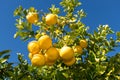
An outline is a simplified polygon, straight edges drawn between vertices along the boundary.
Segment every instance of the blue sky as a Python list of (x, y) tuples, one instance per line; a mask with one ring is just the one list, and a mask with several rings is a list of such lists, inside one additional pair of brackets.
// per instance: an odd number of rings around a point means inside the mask
[[(0, 28), (1, 26), (0, 33), (0, 51), (7, 49), (8, 49), (12, 50), (11, 54), (10, 61), (15, 62), (17, 62), (17, 54), (15, 53), (23, 53), (25, 58), (27, 58), (28, 60), (27, 54), (28, 56), (27, 45), (28, 41), (24, 42), (19, 39), (20, 38), (14, 39), (13, 36), (16, 31), (15, 22), (15, 20), (16, 19), (13, 15), (14, 10), (20, 5), (21, 5), (25, 8), (28, 8), (32, 6), (36, 8), (37, 9), (45, 11), (43, 12), (48, 12), (48, 7), (52, 6), (50, 5), (52, 4), (56, 4), (54, 5), (59, 6), (59, 2), (62, 0), (13, 0), (15, 1), (7, 0), (0, 0)], [(106, 24), (110, 25), (111, 28), (115, 31), (120, 31), (120, 0), (79, 0), (82, 2), (82, 6), (79, 8), (85, 9), (83, 10), (87, 13), (87, 17), (83, 19), (83, 23), (84, 23), (88, 26), (90, 26), (90, 31), (94, 30), (97, 27), (101, 24)]]

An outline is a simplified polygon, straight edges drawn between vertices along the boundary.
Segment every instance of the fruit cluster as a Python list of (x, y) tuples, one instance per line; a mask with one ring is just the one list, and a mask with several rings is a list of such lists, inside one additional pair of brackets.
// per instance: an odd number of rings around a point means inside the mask
[(29, 58), (31, 59), (31, 63), (36, 66), (41, 66), (47, 64), (45, 65), (50, 65), (54, 64), (54, 63), (57, 59), (59, 57), (59, 53), (56, 48), (52, 47), (52, 42), (51, 38), (47, 35), (43, 35), (45, 36), (41, 36), (38, 40), (39, 41), (32, 41), (28, 43)]
[[(47, 35), (45, 35), (41, 36), (38, 40), (39, 41), (32, 41), (28, 43), (28, 47), (29, 55), (28, 55), (30, 59), (32, 64), (36, 66), (51, 65), (52, 65), (60, 58), (63, 62), (65, 65), (69, 66), (73, 65), (76, 61), (76, 59), (74, 55), (75, 52), (81, 52), (79, 48), (77, 47), (74, 48), (74, 49), (70, 47), (66, 46), (64, 46), (60, 49), (58, 49), (52, 46), (52, 42), (51, 38)], [(85, 41), (86, 40), (81, 40), (80, 43), (82, 44), (79, 44), (83, 47), (81, 48), (85, 48), (87, 45)]]
[(86, 40), (82, 39), (81, 41), (80, 39), (79, 45), (74, 46), (73, 48), (75, 53), (83, 54), (81, 53), (83, 53), (83, 49), (88, 47), (86, 46), (88, 45)]
[[(29, 12), (26, 16), (27, 21), (32, 24), (33, 24), (39, 21), (39, 16), (37, 12)], [(45, 18), (45, 23), (48, 25), (53, 25), (57, 23), (57, 20), (58, 18), (56, 14), (47, 14)]]
[[(47, 35), (43, 35), (40, 37), (39, 37), (40, 35), (39, 34), (35, 36), (36, 39), (37, 37), (38, 41), (32, 41), (28, 43), (28, 47), (29, 55), (28, 55), (30, 59), (32, 64), (36, 66), (51, 65), (52, 65), (59, 59), (61, 59), (65, 65), (69, 66), (73, 65), (76, 61), (76, 59), (74, 55), (74, 53), (78, 53), (82, 54), (83, 52), (83, 48), (86, 48), (87, 47), (87, 43), (86, 40), (80, 40), (80, 45), (78, 45), (72, 48), (68, 46), (64, 46), (60, 49), (58, 49), (52, 46), (52, 42), (51, 38)], [(53, 25), (57, 23), (58, 19), (57, 15), (55, 14), (50, 14), (46, 15), (45, 19), (45, 23), (48, 25)], [(29, 12), (26, 17), (27, 21), (32, 24), (36, 23), (39, 20), (38, 15), (36, 12)]]
[[(38, 40), (39, 41), (32, 41), (28, 43), (28, 51), (30, 52), (29, 55), (30, 60), (31, 58), (31, 63), (36, 66), (42, 66), (46, 64), (47, 65), (53, 65), (55, 62), (59, 57), (59, 52), (57, 48), (52, 47), (52, 42), (51, 38), (47, 35), (45, 35), (41, 36)], [(60, 56), (65, 56), (63, 54)], [(73, 56), (73, 51), (72, 54)]]

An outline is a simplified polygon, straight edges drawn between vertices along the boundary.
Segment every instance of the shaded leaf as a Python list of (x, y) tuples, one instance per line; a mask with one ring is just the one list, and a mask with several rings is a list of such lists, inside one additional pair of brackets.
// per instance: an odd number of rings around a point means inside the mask
[(2, 58), (0, 58), (0, 62), (3, 63), (7, 61), (9, 59), (10, 55), (6, 55)]
[(11, 52), (10, 50), (5, 50), (0, 52), (0, 57), (5, 54), (7, 54)]

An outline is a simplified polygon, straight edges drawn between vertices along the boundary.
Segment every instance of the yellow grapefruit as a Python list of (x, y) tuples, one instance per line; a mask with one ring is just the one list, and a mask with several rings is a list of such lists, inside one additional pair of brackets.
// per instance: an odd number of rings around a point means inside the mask
[(61, 48), (60, 53), (60, 57), (64, 60), (69, 60), (73, 58), (74, 56), (74, 52), (72, 48), (67, 46), (65, 46)]
[(48, 59), (49, 58), (45, 56), (45, 61), (46, 59), (45, 63), (46, 65), (51, 66), (55, 63), (55, 61), (51, 61)]
[(32, 65), (37, 66), (41, 66), (45, 65), (45, 56), (41, 54), (36, 54), (32, 57), (31, 61)]
[(39, 53), (40, 49), (40, 47), (37, 41), (32, 41), (28, 43), (28, 51), (33, 54), (35, 54)]
[(74, 47), (74, 51), (75, 53), (79, 53), (82, 54), (83, 52), (82, 47), (77, 45), (77, 46)]
[(64, 61), (64, 64), (68, 66), (69, 66), (73, 65), (76, 61), (76, 58), (74, 56), (72, 59), (68, 61)]
[(88, 45), (86, 40), (80, 40), (80, 42), (79, 43), (82, 48), (86, 48)]
[(46, 51), (45, 56), (49, 59), (47, 60), (53, 61), (57, 60), (59, 56), (59, 53), (57, 49), (53, 47), (50, 48)]
[(29, 12), (26, 17), (26, 18), (28, 22), (33, 24), (34, 23), (38, 22), (38, 14), (35, 12)]
[(45, 17), (45, 21), (47, 25), (53, 25), (57, 23), (57, 18), (58, 18), (56, 14), (49, 14)]
[(39, 45), (41, 49), (47, 49), (51, 47), (52, 46), (52, 42), (51, 38), (47, 35), (44, 35), (42, 36), (38, 39)]

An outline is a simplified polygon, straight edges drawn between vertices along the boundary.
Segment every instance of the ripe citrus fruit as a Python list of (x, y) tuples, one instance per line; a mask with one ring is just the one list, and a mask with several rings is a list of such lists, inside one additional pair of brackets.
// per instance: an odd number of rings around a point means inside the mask
[(74, 54), (74, 52), (72, 48), (67, 46), (65, 46), (61, 48), (60, 53), (60, 57), (64, 60), (69, 60), (73, 58)]
[(82, 46), (78, 46), (78, 45), (74, 47), (74, 51), (75, 53), (79, 53), (82, 54), (83, 52), (82, 48), (80, 47)]
[(51, 47), (52, 46), (52, 42), (51, 38), (47, 35), (44, 35), (42, 36), (38, 39), (39, 45), (41, 49), (47, 49)]
[(40, 47), (37, 41), (32, 41), (28, 43), (28, 51), (33, 54), (35, 54), (39, 53), (40, 49)]
[(30, 60), (32, 59), (33, 55), (32, 53), (29, 53), (28, 56)]
[(48, 59), (49, 58), (45, 56), (45, 61), (46, 59), (45, 63), (46, 65), (51, 66), (55, 63), (55, 61), (51, 61)]
[(82, 48), (86, 48), (87, 46), (88, 45), (86, 40), (80, 40), (80, 43), (79, 43)]
[(68, 61), (64, 61), (64, 64), (68, 66), (69, 66), (73, 65), (76, 61), (76, 58), (74, 56), (72, 59)]
[(57, 49), (53, 47), (50, 48), (46, 51), (45, 56), (47, 57), (49, 61), (54, 61), (58, 59), (59, 55), (59, 53)]
[(32, 58), (31, 63), (33, 64), (31, 65), (37, 66), (41, 66), (45, 65), (45, 56), (41, 54), (35, 54)]
[(29, 12), (26, 17), (26, 18), (28, 22), (33, 24), (34, 23), (38, 22), (38, 14), (34, 12)]
[(53, 25), (57, 23), (57, 18), (58, 18), (56, 14), (49, 14), (45, 17), (45, 21), (47, 25)]

